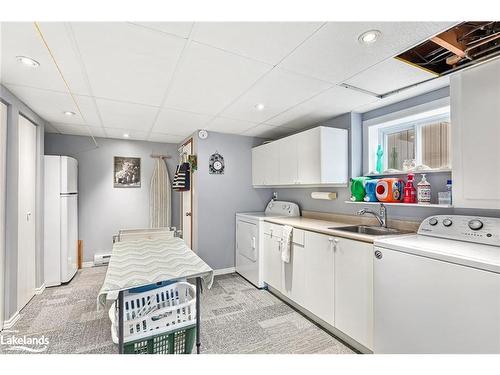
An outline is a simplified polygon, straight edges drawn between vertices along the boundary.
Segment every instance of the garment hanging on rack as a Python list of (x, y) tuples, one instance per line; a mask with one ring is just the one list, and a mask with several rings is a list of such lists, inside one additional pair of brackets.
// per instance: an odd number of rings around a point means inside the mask
[(183, 162), (177, 166), (174, 178), (173, 185), (173, 190), (178, 191), (190, 191), (190, 164), (187, 162)]

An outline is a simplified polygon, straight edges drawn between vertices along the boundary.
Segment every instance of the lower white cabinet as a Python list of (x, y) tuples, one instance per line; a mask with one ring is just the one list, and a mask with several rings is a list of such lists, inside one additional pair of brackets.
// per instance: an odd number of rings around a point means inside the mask
[(283, 263), (281, 259), (281, 225), (265, 223), (264, 232), (264, 282), (319, 318), (337, 329), (369, 349), (373, 349), (373, 244), (298, 229), (294, 229), (289, 263)]
[(336, 238), (335, 255), (335, 290), (334, 294), (335, 306), (335, 327), (366, 347), (372, 349), (373, 343), (373, 245), (368, 243), (341, 238)]

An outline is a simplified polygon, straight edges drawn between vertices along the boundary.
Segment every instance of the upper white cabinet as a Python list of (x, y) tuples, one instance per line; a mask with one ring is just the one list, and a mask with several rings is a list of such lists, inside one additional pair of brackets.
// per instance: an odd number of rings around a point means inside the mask
[(498, 148), (500, 143), (500, 60), (499, 59), (459, 72), (451, 77), (450, 86), (452, 135), (453, 195), (453, 202), (456, 207), (500, 209), (500, 169), (500, 153)]
[(332, 185), (346, 186), (348, 182), (348, 130), (328, 127), (317, 127), (252, 149), (252, 162), (253, 186), (309, 186)]

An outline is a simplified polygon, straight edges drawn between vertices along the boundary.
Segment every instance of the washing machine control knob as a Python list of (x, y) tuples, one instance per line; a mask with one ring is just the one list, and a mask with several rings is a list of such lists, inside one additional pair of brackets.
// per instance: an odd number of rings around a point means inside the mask
[(473, 219), (468, 222), (468, 225), (471, 230), (479, 230), (483, 227), (483, 223), (482, 221), (477, 219)]
[(438, 224), (438, 219), (434, 217), (429, 219), (429, 224), (432, 226), (434, 226)]
[(451, 219), (447, 218), (443, 220), (443, 225), (446, 227), (450, 227), (453, 223)]

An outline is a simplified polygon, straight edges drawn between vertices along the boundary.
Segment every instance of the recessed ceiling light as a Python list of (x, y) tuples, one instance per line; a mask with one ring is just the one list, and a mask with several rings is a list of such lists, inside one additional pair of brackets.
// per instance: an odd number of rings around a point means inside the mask
[(72, 111), (64, 111), (63, 114), (67, 116), (72, 116), (76, 115), (76, 113)]
[(40, 64), (38, 61), (37, 61), (29, 57), (23, 56), (16, 56), (16, 58), (18, 62), (23, 64), (24, 65), (35, 68), (41, 65)]
[(370, 30), (365, 32), (358, 37), (359, 42), (363, 43), (364, 44), (370, 44), (374, 43), (379, 39), (382, 34), (380, 31), (376, 30)]
[(255, 105), (255, 108), (259, 111), (260, 111), (264, 110), (265, 106), (263, 103), (259, 103)]
[(129, 138), (129, 134), (128, 133), (124, 133), (123, 136), (125, 138)]

